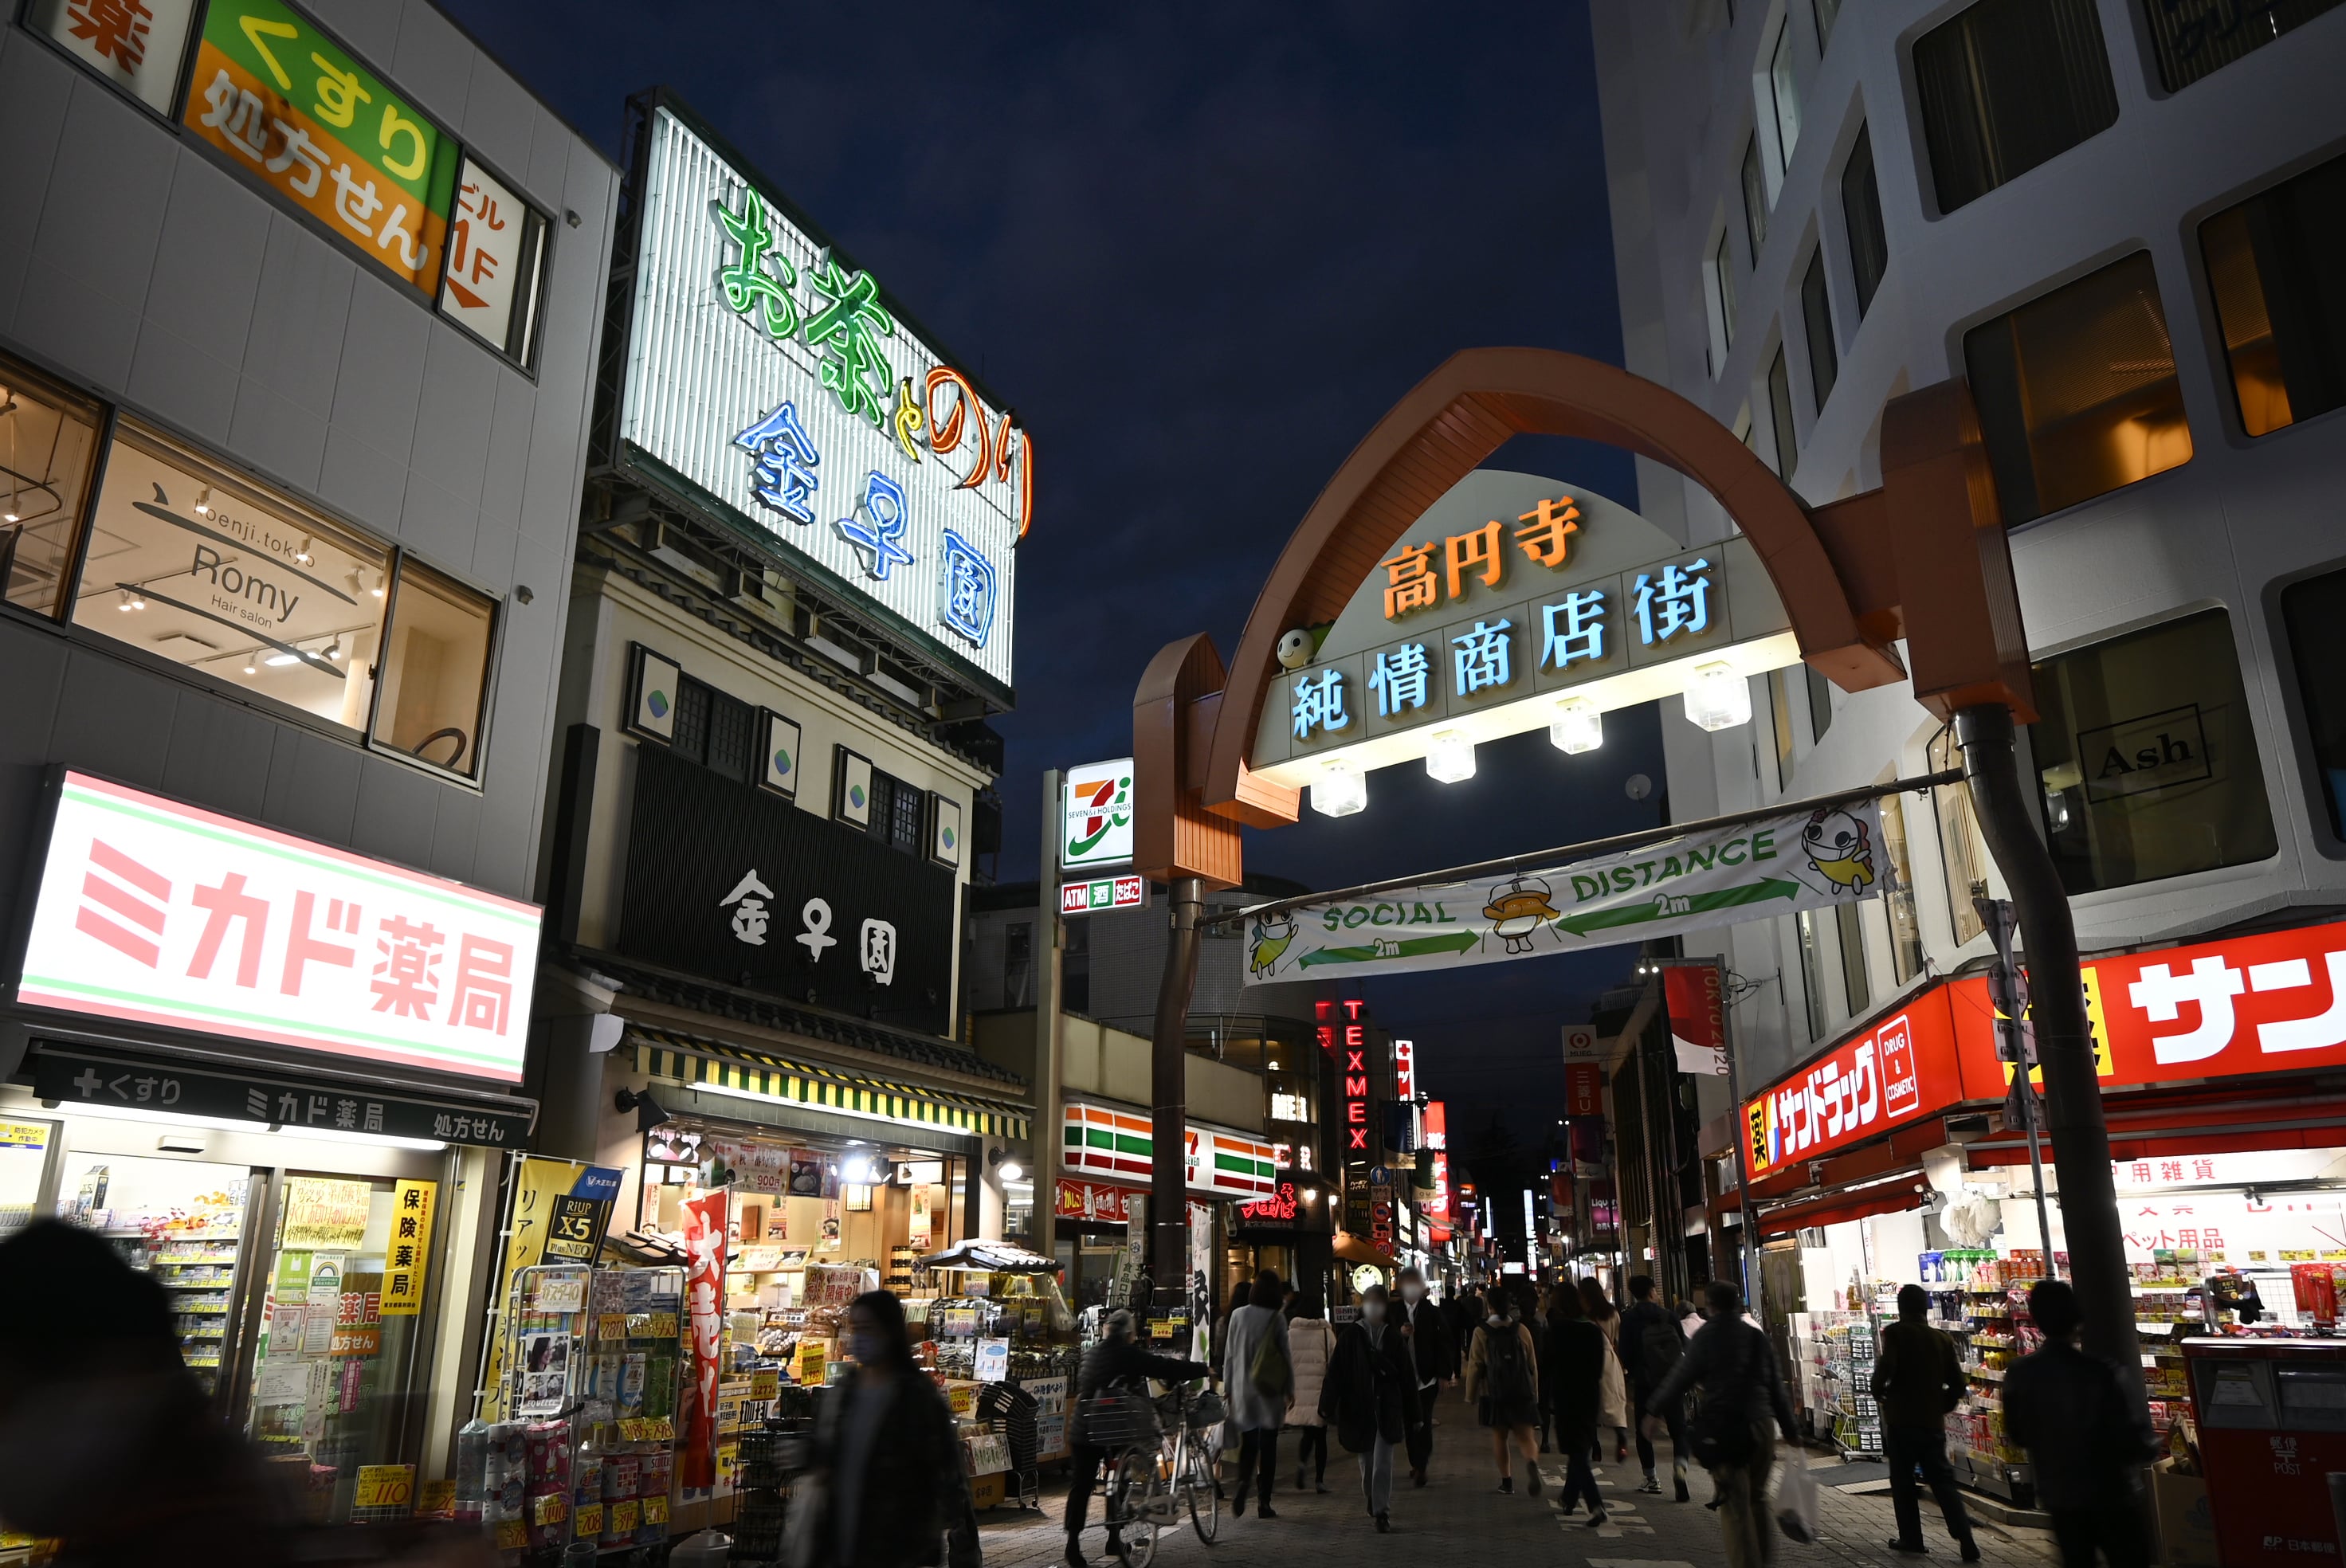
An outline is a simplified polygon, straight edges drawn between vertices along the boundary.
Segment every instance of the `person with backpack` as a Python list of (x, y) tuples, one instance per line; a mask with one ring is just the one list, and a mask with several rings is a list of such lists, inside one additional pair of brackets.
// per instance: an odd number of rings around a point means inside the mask
[(1673, 1316), (1655, 1298), (1655, 1283), (1649, 1276), (1637, 1274), (1627, 1281), (1632, 1305), (1622, 1314), (1619, 1344), (1628, 1375), (1637, 1455), (1643, 1476), (1638, 1491), (1647, 1494), (1659, 1494), (1654, 1441), (1657, 1434), (1667, 1433), (1673, 1451), (1673, 1478), (1676, 1502), (1689, 1501), (1686, 1460), (1687, 1448), (1681, 1401), (1661, 1404), (1653, 1396), (1680, 1360), (1687, 1340)]
[(1512, 1437), (1524, 1454), (1529, 1494), (1537, 1496), (1541, 1490), (1534, 1425), (1540, 1402), (1536, 1346), (1528, 1329), (1520, 1322), (1515, 1304), (1507, 1291), (1495, 1286), (1489, 1291), (1485, 1319), (1474, 1332), (1464, 1376), (1465, 1399), (1476, 1404), (1479, 1422), (1491, 1431), (1501, 1493), (1512, 1493), (1514, 1487), (1508, 1441)]
[(1880, 1408), (1898, 1535), (1887, 1543), (1895, 1553), (1924, 1554), (1916, 1478), (1918, 1468), (1937, 1502), (1950, 1534), (1958, 1543), (1963, 1562), (1980, 1562), (1981, 1554), (1946, 1457), (1944, 1417), (1961, 1402), (1969, 1383), (1951, 1337), (1928, 1322), (1930, 1297), (1920, 1285), (1908, 1284), (1897, 1293), (1899, 1319), (1882, 1330), (1870, 1388)]
[(1703, 1396), (1688, 1429), (1693, 1455), (1713, 1476), (1729, 1568), (1760, 1568), (1772, 1561), (1776, 1527), (1768, 1506), (1768, 1483), (1774, 1463), (1774, 1436), (1780, 1431), (1788, 1444), (1795, 1440), (1796, 1425), (1790, 1397), (1767, 1334), (1745, 1321), (1739, 1288), (1729, 1281), (1712, 1281), (1704, 1288), (1709, 1311), (1676, 1367), (1655, 1392), (1656, 1402), (1667, 1405), (1699, 1383)]
[(2094, 1568), (2097, 1550), (2112, 1568), (2139, 1568), (2150, 1560), (2142, 1520), (2138, 1472), (2156, 1450), (2146, 1410), (2124, 1392), (2114, 1368), (2080, 1349), (2076, 1340), (2082, 1319), (2073, 1288), (2063, 1280), (2041, 1280), (2029, 1289), (2029, 1312), (2043, 1338), (2042, 1348), (2014, 1364), (2006, 1372), (2003, 1392), (2005, 1432), (2030, 1453), (2039, 1504), (2049, 1513), (2064, 1568)]
[(1263, 1269), (1254, 1282), (1247, 1303), (1234, 1309), (1225, 1328), (1223, 1376), (1231, 1424), (1241, 1434), (1233, 1515), (1243, 1518), (1247, 1511), (1247, 1492), (1250, 1476), (1257, 1491), (1259, 1517), (1277, 1518), (1270, 1501), (1276, 1477), (1278, 1437), (1294, 1393), (1293, 1366), (1288, 1325), (1280, 1309), (1282, 1294), (1280, 1277), (1273, 1270)]
[(1608, 1354), (1601, 1329), (1588, 1320), (1579, 1292), (1569, 1284), (1560, 1283), (1550, 1292), (1541, 1361), (1543, 1402), (1552, 1420), (1556, 1449), (1567, 1456), (1567, 1471), (1558, 1512), (1570, 1515), (1585, 1499), (1589, 1508), (1588, 1525), (1593, 1529), (1609, 1522), (1590, 1458), (1596, 1444), (1605, 1359)]
[(1383, 1286), (1370, 1286), (1362, 1294), (1359, 1320), (1341, 1334), (1320, 1398), (1322, 1419), (1335, 1426), (1340, 1443), (1359, 1455), (1365, 1502), (1380, 1533), (1391, 1530), (1389, 1516), (1393, 1451), (1417, 1426), (1431, 1418), (1418, 1400), (1414, 1371), (1397, 1325), (1388, 1322), (1389, 1300)]
[(1295, 1298), (1288, 1328), (1294, 1381), (1292, 1400), (1284, 1424), (1298, 1431), (1296, 1491), (1305, 1491), (1308, 1472), (1318, 1493), (1327, 1493), (1328, 1431), (1319, 1405), (1338, 1336), (1324, 1319), (1324, 1310), (1316, 1293), (1301, 1293)]

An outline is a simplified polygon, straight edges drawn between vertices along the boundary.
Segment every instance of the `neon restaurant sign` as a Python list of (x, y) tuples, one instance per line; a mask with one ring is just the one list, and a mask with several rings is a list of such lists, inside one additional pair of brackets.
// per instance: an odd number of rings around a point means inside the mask
[(1799, 649), (1786, 614), (1751, 544), (1741, 536), (1688, 550), (1637, 514), (1596, 494), (1531, 474), (1480, 469), (1446, 492), (1367, 577), (1331, 624), (1288, 630), (1280, 647), (1284, 673), (1270, 686), (1248, 763), (1254, 774), (1277, 786), (1310, 789), (1314, 809), (1341, 817), (1366, 806), (1365, 772), (1420, 759), (1437, 780), (1471, 778), (1476, 745), (1545, 726), (1561, 750), (1581, 752), (1601, 744), (1604, 711), (1682, 695), (1689, 720), (1713, 731), (1749, 720), (1749, 676), (1799, 663)]

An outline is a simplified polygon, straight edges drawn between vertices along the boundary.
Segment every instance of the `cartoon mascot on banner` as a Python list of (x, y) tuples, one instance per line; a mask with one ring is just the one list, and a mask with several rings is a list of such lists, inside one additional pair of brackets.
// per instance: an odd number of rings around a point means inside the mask
[(1844, 891), (1861, 898), (1877, 878), (1867, 824), (1845, 810), (1821, 809), (1812, 813), (1801, 834), (1802, 847), (1813, 867), (1832, 885), (1836, 893)]

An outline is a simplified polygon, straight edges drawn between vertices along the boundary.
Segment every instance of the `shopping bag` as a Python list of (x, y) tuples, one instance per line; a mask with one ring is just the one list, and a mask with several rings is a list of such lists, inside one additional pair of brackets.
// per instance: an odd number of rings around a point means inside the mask
[(1778, 1523), (1789, 1539), (1805, 1544), (1817, 1541), (1820, 1528), (1820, 1501), (1817, 1484), (1797, 1451), (1778, 1465), (1778, 1483), (1775, 1490), (1774, 1511)]

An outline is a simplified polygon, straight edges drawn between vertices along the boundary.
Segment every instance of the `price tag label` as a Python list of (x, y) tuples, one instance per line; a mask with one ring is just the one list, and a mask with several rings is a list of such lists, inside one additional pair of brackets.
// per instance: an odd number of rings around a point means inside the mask
[(669, 1499), (664, 1495), (651, 1495), (639, 1499), (643, 1521), (648, 1523), (666, 1523), (668, 1520)]
[(536, 1494), (531, 1499), (533, 1522), (542, 1527), (559, 1522), (568, 1517), (569, 1501), (566, 1494), (560, 1492)]
[(675, 1436), (672, 1420), (668, 1418), (658, 1418), (646, 1422), (648, 1441), (674, 1441)]
[(602, 1314), (597, 1317), (596, 1337), (598, 1341), (624, 1340), (627, 1337), (629, 1319), (626, 1314)]
[(525, 1550), (528, 1543), (527, 1524), (524, 1520), (515, 1519), (498, 1522), (495, 1527), (495, 1542), (500, 1550)]
[(421, 1516), (444, 1518), (453, 1516), (454, 1481), (447, 1479), (423, 1482), (419, 1493), (416, 1512)]
[(640, 1512), (638, 1500), (625, 1500), (609, 1504), (610, 1526), (611, 1532), (622, 1533), (632, 1532), (638, 1527)]
[(575, 1536), (582, 1540), (600, 1535), (603, 1532), (605, 1516), (604, 1503), (598, 1502), (579, 1504), (576, 1513)]
[(648, 1325), (644, 1331), (646, 1337), (657, 1339), (676, 1339), (678, 1336), (678, 1319), (677, 1314), (672, 1312), (647, 1314)]
[(414, 1467), (411, 1465), (376, 1465), (360, 1467), (353, 1503), (354, 1508), (405, 1507), (413, 1501)]
[(752, 1400), (770, 1401), (779, 1398), (780, 1372), (774, 1369), (753, 1370), (750, 1380), (750, 1396)]

